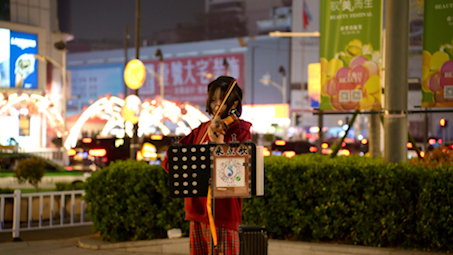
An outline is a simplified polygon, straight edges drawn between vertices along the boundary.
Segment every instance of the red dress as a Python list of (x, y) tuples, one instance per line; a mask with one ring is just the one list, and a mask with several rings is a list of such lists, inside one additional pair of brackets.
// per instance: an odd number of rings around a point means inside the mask
[[(242, 207), (242, 198), (217, 198), (215, 201), (215, 224), (217, 227), (221, 227), (239, 231), (239, 224), (241, 223), (242, 213), (241, 215)], [(204, 223), (208, 225), (209, 222), (206, 205), (207, 199), (206, 197), (190, 197), (185, 199), (185, 213), (186, 215), (185, 220)], [(240, 119), (239, 123), (233, 125), (229, 128), (224, 136), (224, 141), (227, 143), (234, 141), (238, 141), (242, 142), (251, 140), (251, 135), (250, 131), (251, 123)], [(178, 141), (182, 144), (198, 144), (210, 123), (210, 121), (203, 123), (189, 134)], [(168, 174), (168, 154), (167, 157), (162, 161), (162, 166)], [(207, 134), (204, 143), (210, 140)]]

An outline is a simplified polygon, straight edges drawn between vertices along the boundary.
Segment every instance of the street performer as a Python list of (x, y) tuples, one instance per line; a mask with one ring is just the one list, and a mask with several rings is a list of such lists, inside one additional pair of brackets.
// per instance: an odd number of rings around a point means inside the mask
[[(188, 135), (180, 139), (178, 143), (185, 144), (205, 144), (209, 142), (220, 143), (240, 142), (251, 141), (251, 135), (250, 130), (252, 123), (238, 119), (242, 112), (242, 90), (235, 82), (234, 78), (227, 76), (220, 76), (215, 80), (208, 84), (208, 96), (206, 106), (206, 112), (215, 117), (211, 120), (203, 123)], [(242, 217), (242, 198), (216, 198), (214, 211), (215, 219), (215, 228), (218, 236), (219, 226), (222, 231), (222, 241), (218, 245), (225, 255), (238, 255), (240, 246), (239, 233), (239, 227)], [(207, 197), (185, 197), (185, 220), (190, 221), (190, 255), (202, 255), (210, 254), (211, 250), (211, 234), (207, 209)], [(228, 123), (226, 131), (224, 125), (219, 125), (223, 119), (229, 118), (231, 114), (236, 114), (236, 121)], [(227, 91), (231, 84), (234, 86), (229, 95), (222, 108), (219, 109)], [(163, 161), (162, 166), (168, 174), (168, 153), (167, 156)]]

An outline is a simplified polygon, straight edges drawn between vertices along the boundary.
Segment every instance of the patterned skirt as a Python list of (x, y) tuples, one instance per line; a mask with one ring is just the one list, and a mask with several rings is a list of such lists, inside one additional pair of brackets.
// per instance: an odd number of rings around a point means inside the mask
[[(190, 221), (190, 255), (211, 255), (211, 236), (210, 225), (203, 223)], [(233, 255), (239, 255), (240, 242), (239, 237), (239, 233), (234, 230), (225, 228), (221, 228), (222, 232), (222, 239), (220, 243), (219, 227), (216, 227), (217, 236), (218, 244), (217, 248), (214, 252), (214, 254)]]

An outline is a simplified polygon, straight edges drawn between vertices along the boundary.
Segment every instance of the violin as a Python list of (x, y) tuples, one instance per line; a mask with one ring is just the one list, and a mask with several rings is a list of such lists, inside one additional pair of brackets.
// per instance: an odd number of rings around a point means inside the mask
[(235, 109), (233, 109), (232, 111), (231, 109), (230, 115), (220, 121), (216, 121), (216, 123), (215, 123), (217, 128), (221, 128), (222, 129), (226, 132), (229, 128), (232, 125), (239, 122), (239, 118), (238, 117)]

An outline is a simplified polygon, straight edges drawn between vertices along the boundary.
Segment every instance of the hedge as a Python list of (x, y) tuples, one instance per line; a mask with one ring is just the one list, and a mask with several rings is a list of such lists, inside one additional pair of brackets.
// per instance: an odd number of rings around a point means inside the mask
[[(243, 205), (243, 224), (264, 226), (267, 230), (270, 238), (305, 241), (322, 241), (380, 247), (398, 247), (424, 250), (453, 251), (453, 221), (453, 170), (452, 166), (434, 167), (424, 167), (407, 163), (386, 164), (382, 160), (356, 156), (331, 158), (316, 154), (303, 154), (291, 158), (272, 156), (265, 158), (265, 196), (246, 198)], [(182, 228), (186, 236), (188, 232), (188, 223), (184, 221), (183, 199), (170, 199), (168, 189), (168, 176), (160, 166), (152, 166), (145, 163), (128, 160), (115, 162), (102, 170), (94, 172), (86, 184), (86, 199), (89, 205), (89, 215), (93, 222), (94, 229), (100, 233), (104, 240), (113, 241), (139, 240), (166, 237), (165, 231), (175, 227)]]
[(88, 217), (92, 220), (94, 230), (100, 233), (103, 240), (115, 242), (119, 241), (152, 239), (157, 238), (165, 238), (167, 230), (173, 228), (182, 228), (184, 232), (188, 233), (189, 224), (184, 221), (183, 199), (173, 199), (169, 198), (168, 177), (161, 167), (131, 160), (125, 161), (117, 161), (99, 171), (95, 171), (86, 181), (85, 188), (86, 194), (84, 198), (88, 203)]

